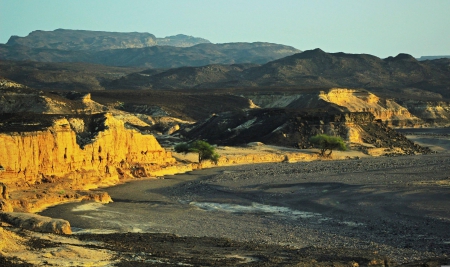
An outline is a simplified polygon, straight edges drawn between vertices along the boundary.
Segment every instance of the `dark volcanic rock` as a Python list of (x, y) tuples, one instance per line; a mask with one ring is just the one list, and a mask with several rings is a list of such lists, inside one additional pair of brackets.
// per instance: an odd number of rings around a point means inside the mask
[(416, 145), (401, 134), (386, 126), (382, 122), (374, 121), (374, 116), (368, 112), (343, 112), (330, 106), (328, 110), (268, 109), (256, 109), (234, 113), (229, 112), (215, 115), (204, 121), (197, 123), (194, 127), (180, 132), (190, 139), (204, 139), (212, 143), (220, 145), (244, 145), (251, 142), (262, 142), (266, 144), (283, 146), (287, 147), (312, 148), (309, 138), (314, 135), (323, 133), (336, 136), (340, 136), (348, 140), (349, 128), (358, 128), (363, 142), (385, 148), (400, 147), (408, 154), (419, 153), (431, 153), (429, 149)]

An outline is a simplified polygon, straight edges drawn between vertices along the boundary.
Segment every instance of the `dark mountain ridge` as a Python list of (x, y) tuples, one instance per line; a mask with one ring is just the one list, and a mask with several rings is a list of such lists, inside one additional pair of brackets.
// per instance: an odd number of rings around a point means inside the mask
[[(135, 80), (132, 88), (148, 89), (180, 88), (230, 88), (234, 87), (285, 88), (329, 88), (333, 87), (364, 88), (380, 92), (387, 90), (398, 90), (402, 88), (416, 88), (422, 90), (429, 91), (446, 98), (450, 98), (450, 59), (443, 59), (423, 61), (418, 61), (410, 55), (402, 54), (384, 59), (365, 54), (327, 53), (319, 49), (315, 49), (292, 55), (260, 65), (251, 66), (244, 68), (234, 68), (230, 66), (190, 67), (179, 69), (173, 69), (153, 75), (142, 77), (140, 86)], [(114, 88), (127, 88), (131, 79), (125, 77), (114, 82)], [(202, 79), (204, 75), (208, 75), (208, 80)]]
[(238, 43), (216, 44), (200, 44), (190, 47), (156, 46), (140, 48), (113, 49), (98, 51), (85, 50), (74, 51), (43, 48), (32, 48), (25, 46), (13, 45), (0, 45), (0, 60), (30, 61), (45, 62), (80, 62), (116, 66), (142, 67), (153, 68), (173, 68), (185, 66), (201, 66), (211, 64), (222, 64), (253, 63), (262, 64), (283, 57), (300, 52), (296, 48), (275, 44), (257, 42), (259, 43)]

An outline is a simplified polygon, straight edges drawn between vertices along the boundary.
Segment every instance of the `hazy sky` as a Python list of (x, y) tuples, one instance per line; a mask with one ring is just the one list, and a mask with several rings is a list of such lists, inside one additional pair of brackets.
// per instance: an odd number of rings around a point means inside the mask
[(163, 37), (180, 33), (205, 38), (214, 43), (235, 42), (251, 42), (260, 41), (284, 44), (303, 50), (318, 48), (328, 52), (365, 53), (381, 57), (394, 56), (400, 53), (409, 53), (416, 57), (424, 55), (450, 55), (450, 0), (295, 0), (100, 0), (0, 0), (0, 43), (6, 43), (11, 35), (25, 36), (33, 30), (76, 29), (127, 32), (149, 32), (159, 37)]

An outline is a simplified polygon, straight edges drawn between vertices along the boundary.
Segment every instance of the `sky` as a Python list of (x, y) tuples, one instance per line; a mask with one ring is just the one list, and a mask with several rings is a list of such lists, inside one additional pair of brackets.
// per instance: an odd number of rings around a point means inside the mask
[(182, 34), (205, 38), (214, 43), (241, 42), (268, 42), (289, 45), (301, 50), (320, 48), (327, 52), (363, 53), (370, 54), (383, 58), (401, 53), (411, 54), (415, 57), (434, 55), (450, 55), (450, 0), (256, 0), (0, 0), (0, 43), (6, 43), (11, 35), (25, 36), (35, 30), (51, 31), (59, 28), (68, 29), (126, 32), (148, 32), (160, 37)]

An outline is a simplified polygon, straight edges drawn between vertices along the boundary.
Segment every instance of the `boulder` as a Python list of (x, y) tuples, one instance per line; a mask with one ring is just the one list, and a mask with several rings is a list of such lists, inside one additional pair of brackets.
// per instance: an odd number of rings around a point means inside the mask
[(4, 183), (0, 182), (0, 198), (3, 199), (9, 199), (9, 196), (8, 192), (7, 187)]
[(70, 234), (72, 233), (70, 225), (68, 221), (61, 219), (54, 219), (52, 218), (29, 213), (9, 212), (2, 212), (0, 215), (0, 220), (1, 220), (14, 226), (33, 231), (39, 232), (61, 234)]

